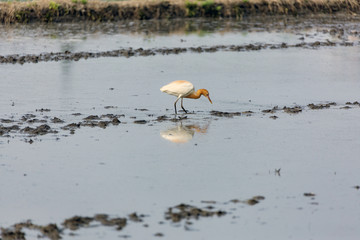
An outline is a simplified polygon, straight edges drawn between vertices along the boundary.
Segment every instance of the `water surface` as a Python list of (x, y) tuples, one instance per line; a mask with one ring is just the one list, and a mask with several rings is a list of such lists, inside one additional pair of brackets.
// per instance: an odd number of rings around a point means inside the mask
[[(327, 47), (316, 49), (285, 49), (242, 52), (190, 53), (127, 58), (106, 58), (18, 65), (0, 65), (2, 94), (0, 100), (1, 118), (18, 120), (25, 114), (32, 113), (39, 119), (58, 117), (66, 121), (62, 124), (50, 124), (59, 133), (33, 137), (19, 132), (0, 138), (0, 226), (5, 227), (29, 219), (38, 224), (60, 223), (73, 215), (90, 216), (100, 213), (121, 217), (134, 212), (145, 214), (144, 220), (148, 227), (132, 222), (120, 232), (108, 227), (83, 228), (72, 237), (69, 230), (65, 231), (64, 239), (111, 239), (127, 235), (134, 239), (155, 238), (154, 234), (161, 232), (167, 239), (238, 239), (242, 237), (246, 239), (329, 239), (357, 239), (360, 233), (359, 228), (360, 218), (358, 214), (360, 191), (353, 187), (360, 184), (358, 178), (360, 146), (358, 120), (360, 116), (360, 108), (357, 104), (346, 110), (346, 102), (359, 101), (360, 83), (360, 51), (358, 46), (348, 47)], [(191, 46), (258, 42), (301, 42), (297, 35), (284, 30), (239, 32), (238, 27), (223, 34), (216, 31), (204, 36), (192, 33), (164, 34), (157, 33), (148, 41), (143, 34), (122, 32), (118, 33), (98, 32), (86, 29), (63, 36), (61, 31), (36, 26), (19, 34), (16, 29), (14, 38), (2, 43), (1, 52), (10, 54), (43, 51), (72, 51), (112, 49), (125, 46), (142, 47), (187, 45)], [(184, 99), (184, 106), (192, 112), (182, 121), (158, 121), (157, 117), (165, 115), (174, 119), (173, 108), (174, 97), (160, 92), (158, 88), (176, 79), (185, 79), (193, 82), (196, 88), (207, 88), (213, 101), (212, 106), (205, 97), (198, 100)], [(204, 208), (208, 204), (201, 201), (215, 201), (214, 207), (227, 211), (228, 215), (191, 221), (191, 226), (183, 222), (174, 224), (164, 219), (164, 211), (182, 202)], [(80, 121), (88, 115), (109, 114), (125, 114), (120, 118), (121, 124), (102, 128), (81, 127), (72, 134), (60, 127), (66, 124)], [(296, 115), (280, 111), (270, 114), (261, 112), (266, 109), (299, 106), (304, 110)], [(244, 200), (258, 195), (265, 196), (264, 200), (254, 206), (230, 203), (232, 199)], [(211, 115), (212, 110), (234, 112), (253, 112), (230, 118)], [(307, 104), (337, 102), (336, 106), (319, 110), (310, 110)], [(36, 238), (37, 232), (28, 230), (27, 238)], [(147, 124), (134, 124), (135, 120), (146, 120)], [(57, 34), (51, 41), (46, 31)], [(35, 111), (42, 108), (51, 110), (47, 112)], [(20, 48), (12, 48), (18, 40)], [(311, 198), (303, 193), (314, 193)], [(1, 35), (9, 36), (12, 32), (6, 32)], [(55, 27), (62, 30), (62, 24)]]

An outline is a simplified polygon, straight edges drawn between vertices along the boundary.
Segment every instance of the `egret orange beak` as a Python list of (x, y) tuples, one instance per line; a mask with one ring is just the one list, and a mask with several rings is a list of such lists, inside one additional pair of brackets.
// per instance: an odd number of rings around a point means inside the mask
[(211, 104), (212, 104), (212, 102), (209, 96), (207, 96), (207, 97)]

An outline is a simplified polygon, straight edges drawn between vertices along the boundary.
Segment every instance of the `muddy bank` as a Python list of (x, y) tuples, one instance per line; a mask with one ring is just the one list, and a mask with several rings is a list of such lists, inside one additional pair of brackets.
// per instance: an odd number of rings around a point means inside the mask
[[(146, 219), (150, 218), (151, 216), (143, 214), (138, 214), (134, 212), (124, 217), (111, 217), (107, 214), (97, 214), (92, 217), (84, 216), (74, 216), (66, 219), (59, 225), (52, 223), (45, 225), (38, 225), (29, 220), (24, 222), (17, 223), (8, 228), (1, 227), (1, 236), (3, 240), (27, 240), (24, 230), (34, 230), (39, 232), (38, 238), (47, 238), (53, 240), (58, 240), (67, 235), (66, 231), (70, 231), (69, 235), (73, 235), (78, 230), (84, 228), (93, 228), (102, 226), (111, 227), (118, 231), (123, 230), (128, 224), (141, 224), (142, 227), (148, 228), (149, 224), (146, 223)], [(252, 206), (266, 199), (262, 196), (255, 196), (245, 200), (234, 199), (227, 202), (221, 203), (214, 201), (202, 201), (201, 204), (206, 204), (206, 207), (199, 207), (182, 203), (167, 209), (164, 214), (164, 220), (170, 223), (177, 223), (185, 220), (185, 230), (189, 230), (188, 226), (193, 224), (192, 220), (198, 220), (205, 218), (218, 216), (219, 217), (224, 216), (228, 213), (234, 213), (235, 210), (234, 205), (240, 203)], [(157, 232), (153, 236), (160, 237), (165, 235), (163, 233)], [(164, 223), (162, 218), (158, 223), (160, 225), (166, 224)], [(226, 210), (222, 210), (225, 208), (229, 208)]]
[(307, 1), (301, 0), (295, 1), (287, 0), (283, 1), (255, 0), (246, 1), (240, 0), (232, 0), (228, 1), (220, 0), (210, 0), (188, 1), (182, 0), (160, 1), (133, 1), (105, 2), (96, 0), (92, 1), (84, 0), (39, 0), (30, 2), (20, 2), (0, 3), (0, 18), (2, 23), (27, 23), (36, 21), (47, 22), (82, 21), (114, 21), (128, 19), (163, 19), (195, 17), (238, 18), (254, 15), (303, 15), (317, 13), (321, 13), (332, 14), (341, 12), (349, 14), (359, 13), (360, 9), (360, 2), (357, 0), (337, 0), (325, 1), (311, 0)]
[(188, 52), (195, 53), (211, 53), (221, 51), (241, 52), (246, 51), (257, 51), (265, 49), (270, 49), (274, 50), (276, 49), (297, 48), (316, 49), (320, 47), (352, 46), (357, 45), (359, 43), (347, 42), (336, 43), (328, 40), (326, 41), (317, 41), (309, 43), (288, 44), (284, 43), (278, 44), (256, 44), (234, 45), (219, 45), (207, 47), (202, 46), (196, 47), (182, 48), (178, 47), (174, 48), (157, 48), (147, 49), (139, 48), (135, 49), (131, 48), (124, 48), (110, 51), (94, 52), (77, 52), (73, 53), (69, 51), (59, 52), (53, 53), (55, 52), (36, 54), (16, 54), (4, 56), (0, 56), (0, 63), (5, 64), (14, 64), (35, 63), (53, 61), (78, 61), (82, 59), (87, 59), (105, 57), (127, 57), (125, 58), (140, 56), (168, 55), (173, 54), (179, 54)]

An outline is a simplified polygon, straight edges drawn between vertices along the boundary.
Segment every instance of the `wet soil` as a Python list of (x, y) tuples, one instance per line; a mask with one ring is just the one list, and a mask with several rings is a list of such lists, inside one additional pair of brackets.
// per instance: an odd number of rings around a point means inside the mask
[[(57, 240), (62, 239), (65, 235), (65, 230), (71, 230), (70, 236), (75, 231), (84, 228), (92, 228), (101, 226), (112, 227), (116, 230), (119, 231), (123, 230), (129, 223), (137, 224), (141, 223), (143, 227), (149, 227), (148, 223), (144, 223), (150, 216), (134, 212), (125, 217), (111, 217), (107, 214), (97, 214), (92, 217), (82, 216), (74, 216), (64, 220), (61, 224), (61, 226), (54, 223), (50, 223), (46, 225), (38, 225), (29, 220), (24, 222), (17, 223), (8, 228), (1, 228), (1, 238), (4, 240), (27, 240), (24, 230), (35, 230), (39, 232), (38, 238), (47, 238), (53, 240)], [(228, 203), (235, 204), (241, 203), (251, 206), (259, 203), (266, 198), (262, 196), (255, 196), (246, 200), (234, 199), (224, 203), (213, 201), (202, 201), (201, 204), (207, 204), (207, 207), (198, 207), (186, 204), (183, 203), (169, 208), (164, 214), (164, 219), (171, 223), (177, 223), (184, 220), (186, 225), (191, 225), (194, 223), (189, 220), (198, 220), (209, 217), (217, 216), (219, 217), (224, 216), (228, 213), (232, 213), (237, 209)], [(156, 236), (164, 236), (164, 234), (160, 232), (153, 234)], [(165, 223), (158, 220), (158, 224), (162, 225)], [(222, 209), (217, 209), (219, 204)], [(223, 210), (224, 208), (228, 208), (228, 210)]]

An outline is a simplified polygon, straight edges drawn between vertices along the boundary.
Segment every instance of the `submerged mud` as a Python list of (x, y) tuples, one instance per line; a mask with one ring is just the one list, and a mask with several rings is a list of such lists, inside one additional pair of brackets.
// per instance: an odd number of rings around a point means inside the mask
[[(97, 214), (91, 217), (85, 216), (75, 216), (65, 219), (59, 226), (55, 223), (50, 223), (46, 225), (39, 225), (35, 224), (30, 220), (14, 224), (10, 227), (6, 228), (1, 227), (1, 239), (6, 240), (27, 240), (24, 230), (34, 230), (39, 232), (38, 238), (47, 238), (53, 240), (57, 240), (62, 239), (65, 235), (66, 230), (70, 230), (70, 235), (79, 230), (85, 228), (91, 228), (103, 226), (107, 227), (111, 227), (118, 231), (120, 231), (130, 224), (136, 224), (141, 223), (143, 227), (149, 227), (145, 220), (151, 217), (151, 216), (143, 214), (138, 214), (134, 212), (124, 217), (111, 217), (107, 214)], [(235, 209), (232, 204), (230, 208), (229, 203), (234, 204), (242, 203), (251, 206), (259, 203), (266, 198), (262, 196), (255, 196), (246, 200), (235, 199), (224, 203), (218, 203), (215, 201), (202, 201), (202, 204), (207, 204), (207, 207), (198, 207), (182, 203), (168, 209), (164, 214), (164, 219), (170, 223), (177, 223), (186, 220), (185, 224), (190, 225), (193, 223), (189, 220), (200, 220), (200, 218), (217, 216), (219, 217), (224, 216), (228, 213), (234, 213)], [(157, 236), (163, 236), (163, 233), (158, 232), (153, 235)], [(164, 221), (159, 221), (158, 224), (163, 225)], [(228, 210), (221, 210), (225, 208), (229, 208)], [(218, 205), (222, 205), (220, 210)]]

